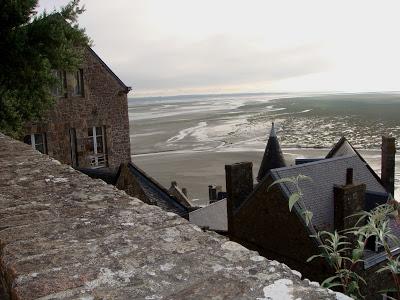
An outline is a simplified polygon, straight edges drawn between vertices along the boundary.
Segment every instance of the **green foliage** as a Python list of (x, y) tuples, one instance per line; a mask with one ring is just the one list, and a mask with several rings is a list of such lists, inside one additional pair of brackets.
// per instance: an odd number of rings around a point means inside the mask
[(309, 226), (310, 225), (312, 220), (313, 214), (311, 211), (307, 210), (302, 210), (301, 212), (305, 220), (307, 226)]
[(59, 83), (52, 70), (72, 70), (78, 67), (82, 60), (84, 47), (90, 43), (83, 29), (78, 28), (77, 17), (84, 11), (79, 6), (79, 0), (74, 0), (58, 11), (54, 11), (50, 13), (45, 12), (39, 15), (36, 14), (37, 0), (2, 0), (0, 4), (0, 47), (1, 51), (0, 60), (0, 131), (9, 135), (17, 137), (21, 134), (24, 123), (30, 121), (39, 121), (54, 103), (54, 98), (51, 94), (51, 89)]
[(358, 243), (355, 245), (348, 241), (348, 237), (340, 234), (336, 231), (333, 233), (325, 231), (319, 231), (314, 237), (316, 238), (321, 242), (319, 246), (321, 253), (313, 256), (306, 261), (309, 262), (316, 258), (321, 258), (325, 259), (335, 272), (335, 275), (324, 280), (321, 285), (326, 288), (338, 287), (342, 287), (344, 292), (345, 293), (355, 299), (362, 298), (361, 289), (361, 283), (366, 284), (365, 280), (354, 271), (355, 266), (363, 260), (361, 259), (364, 249), (364, 243)]
[(291, 212), (294, 205), (300, 198), (300, 194), (296, 192), (297, 193), (294, 193), (290, 196), (289, 201), (289, 209)]
[[(324, 280), (321, 285), (326, 288), (341, 287), (344, 293), (355, 299), (364, 298), (361, 292), (362, 285), (366, 285), (365, 281), (357, 272), (357, 265), (363, 262), (363, 258), (365, 247), (369, 238), (375, 238), (378, 245), (382, 246), (386, 253), (387, 259), (387, 264), (376, 272), (391, 272), (395, 288), (384, 291), (380, 291), (383, 293), (387, 291), (395, 292), (400, 298), (400, 256), (396, 257), (393, 256), (390, 245), (400, 245), (399, 239), (391, 232), (390, 222), (395, 220), (400, 221), (399, 213), (400, 208), (400, 204), (391, 198), (387, 204), (380, 205), (369, 212), (362, 211), (349, 217), (358, 217), (355, 227), (340, 233), (336, 231), (332, 233), (327, 231), (317, 231), (316, 235), (311, 236), (319, 241), (320, 253), (309, 258), (307, 262), (320, 258), (324, 259), (334, 271), (334, 275)], [(268, 187), (268, 191), (273, 186), (280, 183), (290, 184), (294, 186), (295, 192), (289, 197), (288, 206), (291, 212), (296, 203), (299, 203), (299, 212), (303, 217), (307, 226), (312, 226), (312, 219), (313, 215), (311, 211), (307, 209), (302, 199), (303, 193), (299, 183), (302, 180), (310, 180), (309, 176), (299, 175), (297, 177), (283, 178), (275, 181)]]

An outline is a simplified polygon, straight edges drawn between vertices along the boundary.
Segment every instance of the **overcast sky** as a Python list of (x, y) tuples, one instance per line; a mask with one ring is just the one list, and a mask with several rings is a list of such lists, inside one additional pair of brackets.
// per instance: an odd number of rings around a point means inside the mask
[[(329, 1), (315, 0), (274, 0), (112, 0), (80, 0), (87, 10), (80, 18), (80, 22), (94, 42), (94, 49), (122, 80), (133, 88), (133, 96), (199, 93), (302, 91), (400, 91), (400, 1), (336, 0)], [(50, 10), (68, 2), (63, 0), (39, 0), (40, 8)]]

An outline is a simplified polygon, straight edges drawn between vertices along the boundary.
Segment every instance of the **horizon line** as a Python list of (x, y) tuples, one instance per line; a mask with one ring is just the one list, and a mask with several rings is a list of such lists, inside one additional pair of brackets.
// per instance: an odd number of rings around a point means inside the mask
[(200, 96), (204, 97), (213, 96), (218, 96), (241, 95), (264, 95), (268, 94), (272, 95), (287, 94), (380, 94), (378, 93), (387, 94), (395, 94), (400, 93), (400, 91), (392, 90), (385, 91), (291, 91), (263, 92), (238, 92), (228, 93), (230, 92), (224, 93), (200, 93), (196, 94), (192, 93), (184, 94), (162, 95), (148, 96), (143, 95), (137, 96), (134, 95), (130, 96), (128, 94), (128, 99), (133, 99), (154, 98), (164, 98), (187, 97), (196, 97)]

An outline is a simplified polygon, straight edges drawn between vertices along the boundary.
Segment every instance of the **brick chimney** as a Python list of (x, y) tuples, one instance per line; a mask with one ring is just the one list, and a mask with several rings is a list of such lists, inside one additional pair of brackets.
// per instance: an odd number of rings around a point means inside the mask
[(353, 183), (353, 168), (348, 168), (346, 174), (346, 184), (334, 186), (334, 229), (339, 231), (351, 228), (357, 223), (358, 217), (354, 217), (348, 218), (350, 216), (364, 209), (364, 205), (366, 186), (365, 184), (357, 184)]
[(216, 201), (217, 199), (216, 187), (214, 185), (210, 185), (208, 186), (209, 190), (209, 199), (210, 203), (212, 203)]
[(227, 204), (228, 226), (228, 231), (230, 235), (234, 233), (234, 228), (233, 223), (234, 212), (243, 202), (252, 191), (253, 189), (253, 174), (252, 169), (253, 165), (252, 162), (242, 162), (229, 165), (225, 165), (226, 184), (227, 198)]
[(182, 193), (187, 197), (188, 197), (188, 193), (187, 188), (182, 188)]
[(381, 160), (381, 179), (386, 190), (394, 196), (394, 189), (395, 167), (395, 152), (396, 154), (395, 138), (393, 137), (382, 136), (382, 144), (381, 151), (382, 149)]

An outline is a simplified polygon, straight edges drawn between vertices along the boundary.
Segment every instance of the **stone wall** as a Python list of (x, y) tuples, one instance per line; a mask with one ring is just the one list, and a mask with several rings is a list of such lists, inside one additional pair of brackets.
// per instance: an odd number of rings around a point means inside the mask
[(130, 161), (130, 149), (129, 126), (127, 99), (127, 90), (115, 78), (92, 50), (86, 49), (83, 67), (84, 89), (84, 96), (73, 96), (72, 89), (73, 74), (67, 73), (67, 88), (66, 95), (58, 98), (55, 106), (48, 114), (45, 122), (38, 124), (26, 124), (26, 134), (39, 133), (46, 133), (48, 154), (63, 163), (72, 165), (71, 156), (70, 134), (69, 129), (76, 128), (78, 163), (78, 167), (89, 167), (88, 155), (89, 151), (88, 128), (95, 126), (101, 126), (105, 127), (106, 147), (109, 167), (114, 169), (119, 167), (120, 163)]
[(315, 283), (299, 279), (302, 275), (275, 261), (270, 261), (247, 249), (218, 235), (203, 232), (196, 226), (172, 213), (168, 213), (155, 206), (150, 206), (99, 180), (93, 180), (70, 167), (32, 150), (29, 146), (0, 134), (0, 271), (2, 299), (202, 299), (218, 298), (231, 299), (346, 299), (343, 295), (321, 288)]

